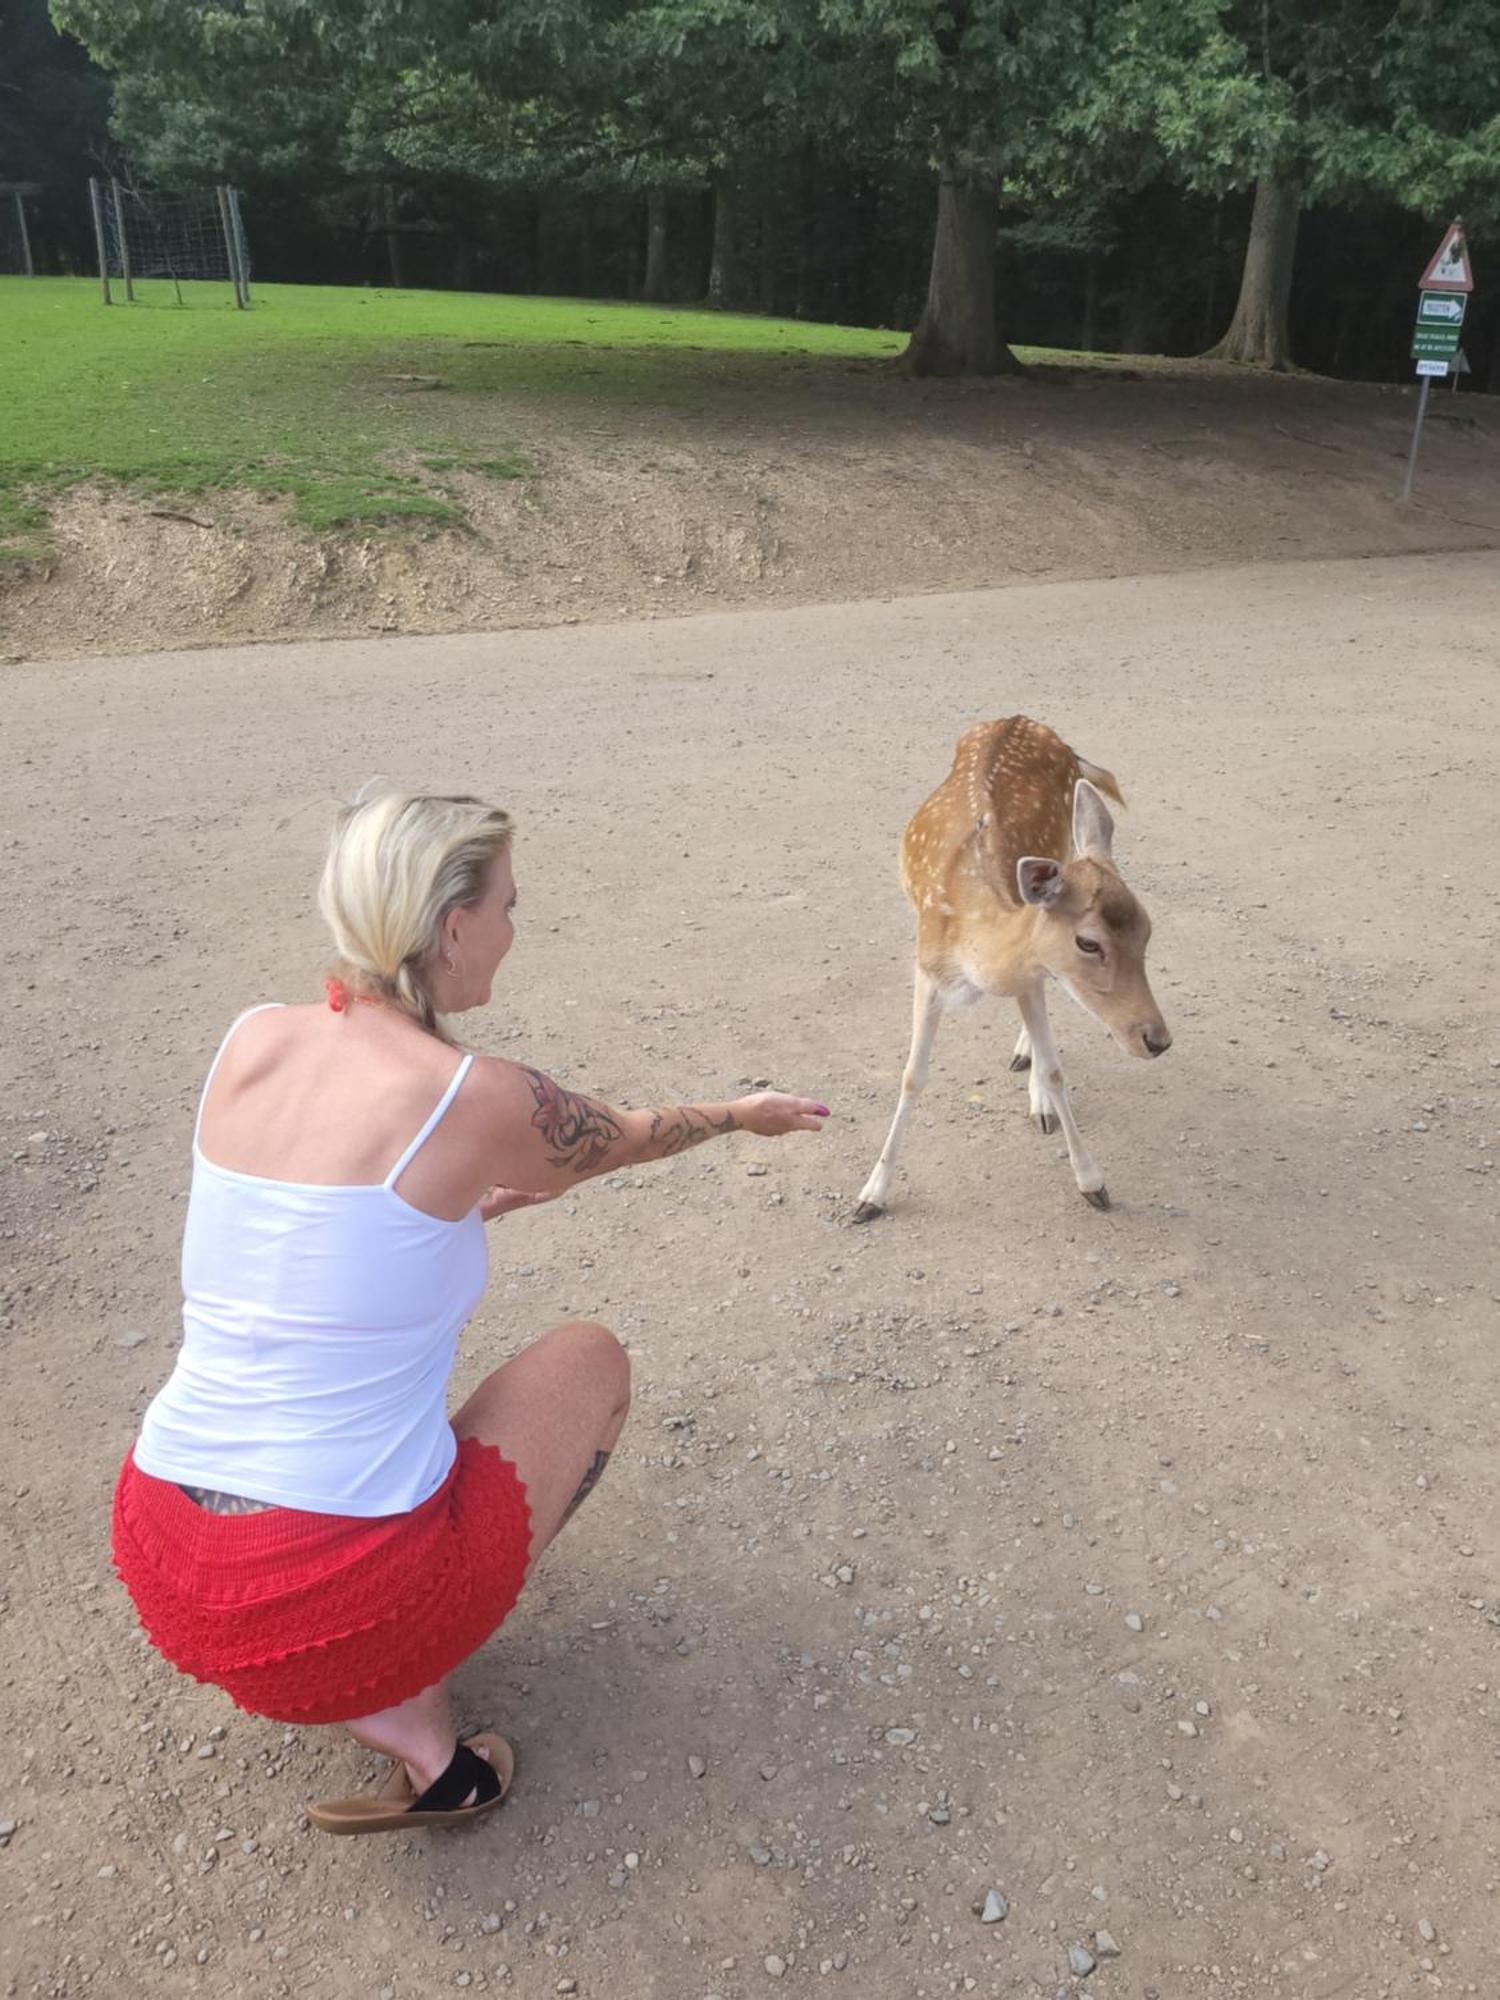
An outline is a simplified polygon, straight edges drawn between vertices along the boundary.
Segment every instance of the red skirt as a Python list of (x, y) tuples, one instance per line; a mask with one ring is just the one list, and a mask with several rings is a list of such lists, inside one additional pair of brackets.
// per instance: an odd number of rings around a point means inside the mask
[(370, 1520), (280, 1508), (236, 1516), (215, 1515), (198, 1506), (176, 1485), (144, 1473), (128, 1453), (115, 1491), (112, 1558), (148, 1636), (168, 1661), (195, 1679), (218, 1686), (247, 1712), (298, 1725), (350, 1720), (400, 1703), (442, 1679), (496, 1630), (515, 1606), (526, 1574), (530, 1545), (530, 1509), (515, 1465), (472, 1437), (460, 1440), (455, 1464), (439, 1490), (409, 1513)]

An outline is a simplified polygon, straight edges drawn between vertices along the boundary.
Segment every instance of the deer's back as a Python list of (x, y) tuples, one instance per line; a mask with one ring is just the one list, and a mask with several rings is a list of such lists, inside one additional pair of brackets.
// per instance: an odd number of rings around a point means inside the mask
[(950, 773), (912, 817), (902, 843), (903, 880), (917, 908), (955, 874), (983, 881), (993, 896), (1019, 907), (1015, 881), (1016, 862), (1030, 854), (1066, 860), (1070, 854), (1072, 797), (1081, 770), (1078, 756), (1048, 727), (1020, 715), (975, 725), (959, 739)]
[(1016, 864), (1026, 854), (1067, 859), (1071, 851), (1071, 809), (1081, 762), (1048, 726), (1017, 716), (975, 725), (959, 739), (950, 773), (916, 812), (904, 832), (901, 879), (918, 917), (918, 957), (941, 978), (962, 977), (995, 992), (1013, 988), (1026, 974), (1026, 947), (1033, 915), (1017, 894)]

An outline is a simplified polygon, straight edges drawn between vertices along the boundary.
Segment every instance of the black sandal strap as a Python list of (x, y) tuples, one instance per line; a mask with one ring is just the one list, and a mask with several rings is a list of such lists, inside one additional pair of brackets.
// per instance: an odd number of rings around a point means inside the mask
[(429, 1788), (413, 1801), (407, 1810), (413, 1813), (454, 1811), (462, 1807), (472, 1792), (475, 1806), (487, 1804), (499, 1795), (501, 1788), (500, 1778), (493, 1765), (462, 1743), (458, 1743), (450, 1763)]

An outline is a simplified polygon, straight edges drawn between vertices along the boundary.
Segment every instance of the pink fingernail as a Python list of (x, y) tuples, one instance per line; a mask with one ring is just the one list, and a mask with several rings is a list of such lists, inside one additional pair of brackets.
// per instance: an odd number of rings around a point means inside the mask
[(817, 1115), (825, 1117), (831, 1115), (829, 1108), (822, 1105), (816, 1105), (815, 1110)]

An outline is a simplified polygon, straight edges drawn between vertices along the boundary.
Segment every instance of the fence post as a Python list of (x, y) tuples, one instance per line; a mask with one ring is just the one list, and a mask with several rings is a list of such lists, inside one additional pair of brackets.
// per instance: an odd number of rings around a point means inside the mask
[(25, 275), (33, 278), (36, 274), (25, 209), (24, 196), (17, 190), (14, 195), (16, 214), (20, 237)]
[(133, 302), (135, 298), (122, 194), (118, 180), (112, 177), (111, 185), (116, 224), (119, 237), (120, 256), (127, 300)]
[(1413, 479), (1431, 387), (1432, 380), (1431, 376), (1423, 376), (1403, 486), (1400, 497), (1403, 502), (1410, 500)]
[(227, 263), (237, 309), (244, 309), (245, 302), (234, 234), (226, 188), (220, 183), (215, 190), (226, 251)]
[(107, 305), (112, 303), (109, 280), (109, 269), (103, 220), (102, 193), (96, 178), (90, 176), (89, 183), (90, 200), (103, 301)]
[(250, 263), (243, 225), (238, 190), (231, 186), (227, 190), (228, 200), (238, 258), (242, 292), (246, 306), (251, 302), (250, 274)]

